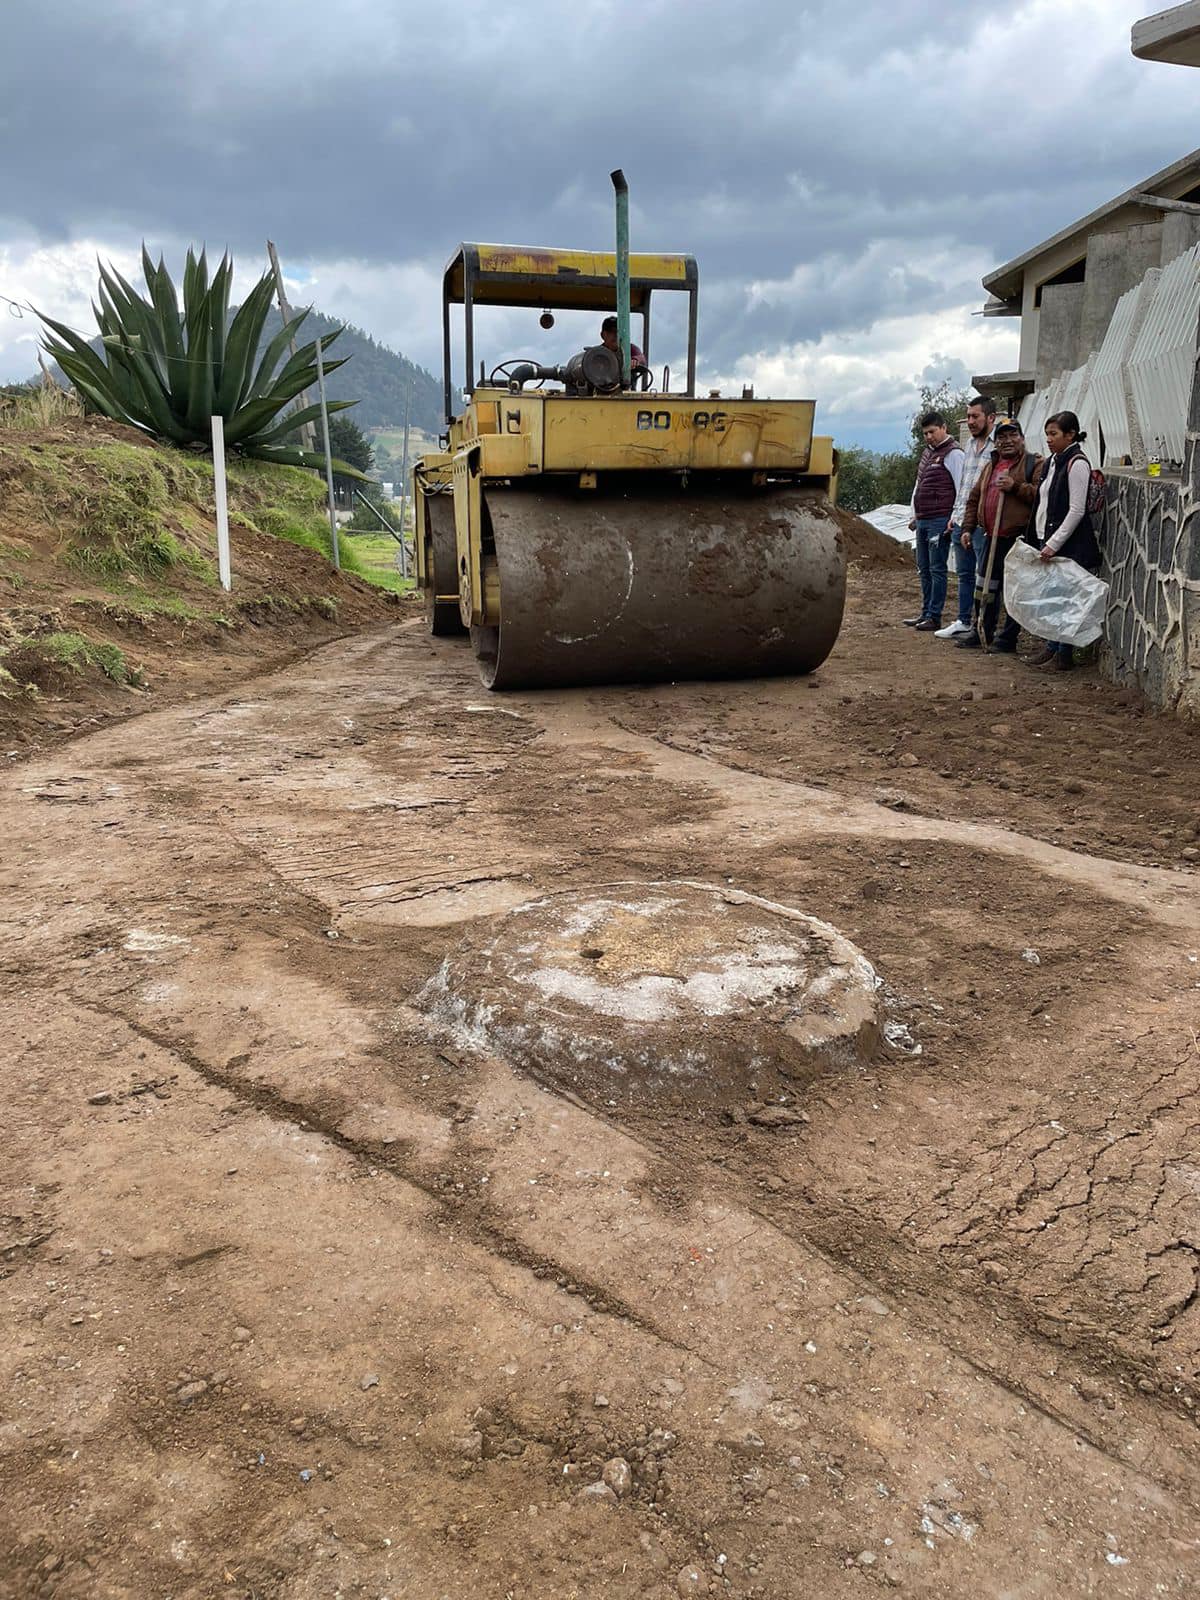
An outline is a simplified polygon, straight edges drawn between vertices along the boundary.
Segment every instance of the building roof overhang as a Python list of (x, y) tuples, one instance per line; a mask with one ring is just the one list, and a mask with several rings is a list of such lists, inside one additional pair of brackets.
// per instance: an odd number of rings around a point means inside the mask
[[(1103, 222), (1125, 208), (1136, 207), (1145, 211), (1147, 221), (1159, 214), (1160, 208), (1154, 204), (1155, 198), (1170, 199), (1188, 191), (1200, 183), (1200, 149), (1194, 151), (1117, 196), (1102, 206), (985, 276), (982, 284), (996, 300), (1003, 302), (1019, 301), (1022, 291), (1025, 269), (1042, 256), (1077, 239), (1081, 258), (1085, 252), (1087, 236), (1101, 230)], [(991, 315), (1005, 314), (992, 309)]]
[(1200, 0), (1191, 0), (1186, 4), (1178, 5), (1144, 18), (1134, 23), (1131, 32), (1131, 48), (1134, 55), (1142, 59), (1191, 66), (1200, 66)]
[(1029, 371), (1010, 372), (974, 375), (970, 381), (978, 394), (997, 393), (1014, 396), (1032, 393), (1036, 385), (1034, 372)]

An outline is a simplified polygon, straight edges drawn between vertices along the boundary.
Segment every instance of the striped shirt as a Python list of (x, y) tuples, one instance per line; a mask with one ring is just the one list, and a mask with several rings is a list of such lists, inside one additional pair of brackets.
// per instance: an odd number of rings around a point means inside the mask
[(994, 426), (986, 437), (979, 439), (969, 438), (963, 452), (964, 457), (958, 491), (950, 520), (953, 527), (961, 529), (968, 500), (994, 447)]

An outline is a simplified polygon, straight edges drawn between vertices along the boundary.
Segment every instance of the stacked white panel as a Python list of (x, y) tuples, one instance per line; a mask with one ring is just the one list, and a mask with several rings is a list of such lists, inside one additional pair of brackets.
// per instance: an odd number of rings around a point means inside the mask
[(1200, 245), (1196, 245), (1162, 268), (1154, 295), (1128, 357), (1128, 376), (1145, 450), (1178, 464), (1183, 461), (1184, 442), (1197, 344), (1197, 324), (1200, 313)]
[(1100, 350), (1094, 354), (1091, 366), (1092, 402), (1103, 432), (1106, 461), (1118, 460), (1132, 453), (1131, 432), (1124, 377), (1126, 358), (1159, 274), (1159, 269), (1151, 269), (1142, 282), (1125, 293), (1117, 303)]

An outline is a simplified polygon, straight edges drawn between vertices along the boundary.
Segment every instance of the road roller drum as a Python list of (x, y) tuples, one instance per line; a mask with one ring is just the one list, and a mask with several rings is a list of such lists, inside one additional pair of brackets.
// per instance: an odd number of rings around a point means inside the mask
[(498, 587), (499, 624), (471, 629), (484, 685), (498, 689), (808, 672), (823, 662), (837, 638), (844, 603), (845, 565), (839, 522), (822, 497), (786, 486), (739, 492), (735, 485), (647, 484), (619, 478), (601, 490), (586, 493), (527, 481), (485, 489)]

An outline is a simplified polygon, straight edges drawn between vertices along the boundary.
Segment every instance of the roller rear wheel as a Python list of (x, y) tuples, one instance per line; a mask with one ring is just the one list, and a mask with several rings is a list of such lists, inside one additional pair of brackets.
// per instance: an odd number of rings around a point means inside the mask
[(425, 537), (426, 567), (429, 583), (425, 591), (426, 611), (430, 634), (439, 637), (461, 636), (465, 633), (459, 611), (456, 542), (453, 498), (448, 492), (426, 497), (425, 503), (427, 529)]

